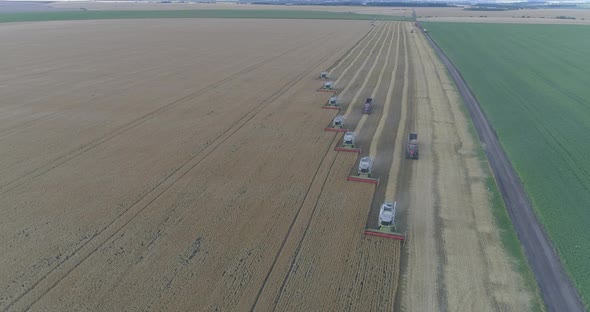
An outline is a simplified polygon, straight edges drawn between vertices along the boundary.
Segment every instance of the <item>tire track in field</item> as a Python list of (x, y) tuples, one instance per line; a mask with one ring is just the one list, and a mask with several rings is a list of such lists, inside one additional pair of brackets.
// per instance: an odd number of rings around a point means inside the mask
[[(23, 131), (37, 124), (38, 123), (62, 114), (66, 111), (77, 106), (82, 106), (97, 100), (97, 98), (92, 98), (85, 101), (75, 103), (58, 108), (57, 111), (17, 124), (11, 127), (0, 130), (0, 140)], [(161, 79), (177, 75), (172, 72), (169, 73), (144, 82), (145, 83), (138, 83), (137, 86), (158, 85)], [(125, 94), (134, 83), (130, 83), (125, 89), (121, 89), (117, 92), (107, 94), (109, 96)], [(150, 70), (144, 71), (146, 72), (137, 71), (125, 76), (132, 80), (131, 78), (138, 74), (145, 75), (146, 73), (150, 74)], [(110, 74), (105, 74), (98, 77), (98, 79), (112, 75)], [(56, 93), (59, 95), (65, 94), (68, 92)], [(105, 95), (101, 98), (105, 98)], [(56, 94), (53, 94), (54, 97)], [(158, 71), (152, 70), (156, 72)]]
[[(311, 43), (305, 46), (295, 47), (284, 52), (279, 55), (272, 57), (254, 65), (242, 70), (208, 86), (173, 101), (150, 112), (132, 121), (127, 123), (95, 140), (92, 141), (51, 161), (45, 165), (31, 171), (22, 176), (0, 186), (0, 199), (4, 195), (17, 187), (22, 185), (52, 170), (73, 159), (130, 130), (138, 126), (159, 114), (169, 110), (176, 105), (190, 100), (205, 93), (213, 90), (243, 75), (253, 71), (268, 63), (294, 51), (301, 48), (306, 47), (311, 45)], [(324, 37), (329, 37), (333, 34), (328, 34)]]
[[(21, 304), (22, 311), (29, 309), (52, 289), (71, 272), (94, 253), (106, 242), (114, 236), (146, 208), (172, 187), (175, 183), (198, 165), (208, 156), (243, 127), (260, 112), (321, 64), (330, 58), (332, 54), (340, 48), (336, 48), (299, 74), (277, 91), (250, 111), (231, 127), (215, 138), (209, 146), (189, 159), (139, 199), (122, 212), (111, 222), (102, 229), (94, 236), (65, 258), (52, 269), (26, 290), (11, 301), (3, 310), (8, 311), (9, 309), (20, 310), (16, 305), (28, 296), (34, 296), (26, 303)], [(34, 294), (30, 293), (40, 288), (44, 288)], [(52, 275), (58, 275), (51, 281)], [(196, 158), (205, 152), (201, 158)]]
[[(141, 119), (154, 112), (169, 105), (173, 105), (183, 101), (188, 100), (193, 97), (198, 96), (205, 92), (209, 91), (212, 86), (220, 87), (217, 84), (231, 81), (238, 77), (235, 75), (242, 75), (250, 72), (265, 64), (296, 50), (310, 46), (316, 41), (322, 41), (333, 36), (333, 33), (329, 33), (311, 41), (308, 44), (300, 46), (296, 46), (281, 53), (230, 75), (199, 90), (182, 97), (172, 102), (160, 107), (153, 111), (148, 113), (145, 115), (138, 118)], [(44, 119), (56, 115), (61, 114), (65, 111), (61, 109), (60, 110), (33, 120), (26, 122), (30, 127), (30, 122), (38, 122), (38, 119)], [(14, 128), (21, 126), (23, 124), (18, 124), (13, 127), (4, 129), (0, 131), (0, 139), (14, 133), (10, 133), (6, 134), (5, 132), (9, 131)], [(171, 71), (171, 73), (158, 77), (159, 78), (138, 85), (148, 84), (156, 82), (165, 77), (174, 76), (177, 74)], [(67, 109), (80, 105), (82, 103), (74, 103), (74, 104), (63, 107)], [(154, 67), (147, 70), (158, 72), (160, 68)], [(139, 73), (141, 71), (136, 71), (127, 76), (131, 77)], [(99, 76), (104, 77), (111, 75), (110, 73)], [(118, 93), (124, 93), (128, 90), (122, 90)], [(83, 103), (85, 104), (94, 100), (92, 99)], [(137, 120), (133, 120), (128, 123), (132, 123)], [(120, 127), (124, 127), (128, 124), (125, 124)], [(67, 92), (57, 93), (62, 94)], [(116, 128), (113, 132), (118, 130)], [(108, 132), (105, 136), (110, 134)]]
[[(322, 183), (321, 189), (316, 198), (314, 206), (303, 235), (298, 245), (300, 246), (310, 225), (313, 214), (316, 208), (321, 194), (324, 188), (338, 153), (330, 153), (335, 147), (338, 142), (336, 139), (338, 135), (334, 133), (334, 137), (320, 164), (317, 169), (301, 204), (285, 236), (269, 270), (258, 292), (250, 311), (254, 311), (257, 305), (269, 279), (273, 272), (277, 262), (283, 251), (301, 211), (307, 200), (311, 189), (315, 182)], [(330, 164), (326, 175), (321, 182), (318, 179), (317, 175), (329, 155), (334, 155), (332, 162)], [(371, 44), (372, 39), (367, 41), (365, 46), (353, 60), (352, 63), (356, 62), (363, 53), (366, 48)], [(287, 274), (280, 289), (279, 296), (284, 287), (289, 274)], [(348, 89), (357, 78), (350, 80), (345, 88)], [(355, 75), (355, 78), (362, 68), (367, 64), (366, 59)], [(367, 58), (368, 60), (374, 49), (373, 47)], [(275, 300), (273, 310), (276, 309), (277, 300)], [(381, 35), (384, 33), (385, 26), (383, 25)], [(290, 272), (295, 261), (293, 261), (289, 270)], [(377, 41), (374, 43), (375, 47), (378, 43)], [(373, 37), (373, 40), (376, 36), (376, 33)], [(351, 67), (350, 64), (347, 69)], [(343, 73), (340, 77), (341, 77), (345, 74)]]
[[(316, 211), (317, 210), (319, 201), (326, 185), (329, 177), (331, 176), (333, 166), (339, 154), (340, 153), (332, 153), (334, 156), (327, 170), (328, 170), (326, 175), (323, 180), (317, 197), (316, 198), (310, 213), (310, 217), (307, 221), (303, 234), (297, 244), (296, 251), (292, 258), (289, 268), (288, 272), (282, 282), (276, 297), (275, 296), (274, 304), (272, 310), (273, 312), (276, 311), (278, 303), (280, 302), (281, 297), (290, 275), (297, 260), (300, 254), (301, 246), (305, 240), (306, 237)], [(330, 149), (331, 151), (336, 146), (333, 144)], [(338, 142), (335, 140), (336, 136), (335, 137), (333, 143)]]
[[(321, 183), (321, 187), (317, 197), (314, 207), (311, 211), (315, 211), (319, 197), (325, 186), (333, 166), (337, 157), (338, 153), (332, 152), (337, 142), (337, 136), (335, 133), (332, 140), (325, 153), (320, 163), (315, 172), (311, 182), (299, 207), (296, 214), (291, 223), (278, 251), (273, 260), (273, 262), (258, 292), (250, 311), (255, 311), (256, 307), (268, 281), (281, 254), (287, 242), (302, 209), (310, 195), (310, 192), (316, 183)], [(326, 175), (321, 178), (317, 176), (323, 165), (328, 162), (330, 162)], [(276, 308), (276, 301), (273, 309)], [(307, 232), (308, 222), (305, 232)], [(331, 162), (328, 158), (329, 155), (331, 159)]]

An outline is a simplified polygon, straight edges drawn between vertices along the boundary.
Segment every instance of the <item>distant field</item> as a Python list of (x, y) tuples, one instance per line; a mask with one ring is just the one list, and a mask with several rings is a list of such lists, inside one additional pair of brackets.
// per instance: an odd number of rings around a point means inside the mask
[(79, 11), (45, 12), (8, 13), (0, 14), (0, 23), (15, 22), (48, 21), (79, 20), (120, 19), (159, 18), (257, 18), (280, 19), (323, 19), (346, 20), (369, 20), (375, 17), (380, 20), (386, 20), (390, 21), (399, 20), (408, 20), (408, 18), (388, 15), (382, 15), (360, 14), (348, 12), (332, 12), (322, 11), (270, 10), (158, 10), (135, 10), (113, 11)]
[(588, 262), (590, 255), (590, 230), (588, 226), (590, 222), (590, 147), (587, 143), (590, 132), (590, 57), (590, 41), (579, 38), (590, 38), (590, 27), (567, 25), (531, 25), (424, 23), (433, 37), (457, 66), (478, 98), (496, 131), (504, 148), (521, 178), (539, 217), (587, 306), (590, 302), (590, 269)]

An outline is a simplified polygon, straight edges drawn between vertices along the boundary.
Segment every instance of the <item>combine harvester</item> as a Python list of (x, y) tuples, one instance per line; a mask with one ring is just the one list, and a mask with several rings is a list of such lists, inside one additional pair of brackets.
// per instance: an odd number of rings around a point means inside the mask
[(356, 148), (355, 143), (355, 133), (350, 131), (346, 131), (343, 137), (342, 146), (338, 147), (334, 147), (336, 151), (349, 152), (360, 153), (361, 151), (360, 149)]
[(359, 176), (348, 176), (347, 179), (348, 181), (365, 182), (365, 183), (378, 184), (379, 180), (372, 177), (372, 171), (373, 159), (369, 156), (361, 158), (359, 163), (357, 172)]
[(332, 127), (329, 127), (325, 128), (325, 131), (340, 132), (347, 132), (347, 130), (343, 128), (345, 119), (343, 115), (336, 115), (332, 122)]
[(363, 107), (362, 114), (368, 114), (372, 113), (372, 108), (373, 98), (369, 97), (370, 98), (367, 98), (365, 102)]
[(338, 97), (334, 96), (331, 96), (328, 101), (327, 104), (322, 107), (324, 109), (332, 109), (339, 110), (341, 109)]
[(418, 160), (419, 158), (418, 137), (417, 133), (415, 132), (411, 132), (408, 137), (408, 139), (406, 149), (406, 159), (413, 159)]
[(316, 91), (325, 92), (336, 92), (334, 86), (334, 82), (332, 81), (326, 81), (323, 86), (319, 89)]
[(380, 210), (379, 219), (379, 229), (365, 229), (364, 234), (367, 235), (375, 236), (393, 239), (398, 240), (405, 241), (406, 234), (397, 232), (395, 222), (396, 202), (384, 202), (381, 206)]
[(321, 73), (320, 71), (319, 79), (324, 80), (328, 80), (329, 78), (329, 73), (326, 71), (322, 71)]

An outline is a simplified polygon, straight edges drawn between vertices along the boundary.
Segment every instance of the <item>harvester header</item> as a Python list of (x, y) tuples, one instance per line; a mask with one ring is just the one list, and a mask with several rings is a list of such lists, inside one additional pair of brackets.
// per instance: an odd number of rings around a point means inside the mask
[(404, 233), (397, 232), (395, 224), (395, 217), (397, 202), (384, 202), (380, 208), (379, 219), (378, 223), (380, 228), (376, 229), (365, 229), (365, 235), (369, 235), (387, 238), (404, 241), (406, 236)]

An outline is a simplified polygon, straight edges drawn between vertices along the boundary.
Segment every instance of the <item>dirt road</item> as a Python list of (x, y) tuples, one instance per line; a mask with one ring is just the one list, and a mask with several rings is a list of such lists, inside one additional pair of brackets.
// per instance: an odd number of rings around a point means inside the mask
[[(421, 33), (408, 33), (410, 62), (413, 80), (409, 93), (405, 134), (411, 131), (417, 131), (420, 150), (420, 160), (403, 159), (401, 147), (396, 196), (401, 222), (407, 224), (409, 238), (403, 253), (398, 308), (403, 311), (530, 311), (532, 296), (524, 286), (522, 278), (515, 272), (508, 254), (504, 250), (494, 224), (490, 199), (485, 184), (485, 174), (478, 156), (478, 146), (468, 131), (468, 121), (463, 114), (459, 96), (444, 68)], [(395, 143), (404, 146), (404, 140)]]
[(501, 147), (494, 131), (480, 107), (475, 96), (452, 63), (428, 36), (428, 40), (447, 68), (464, 100), (473, 121), (493, 173), (519, 238), (522, 243), (529, 262), (535, 275), (548, 311), (585, 311), (578, 295), (567, 275), (561, 266), (560, 261), (536, 217), (522, 185), (508, 158)]

